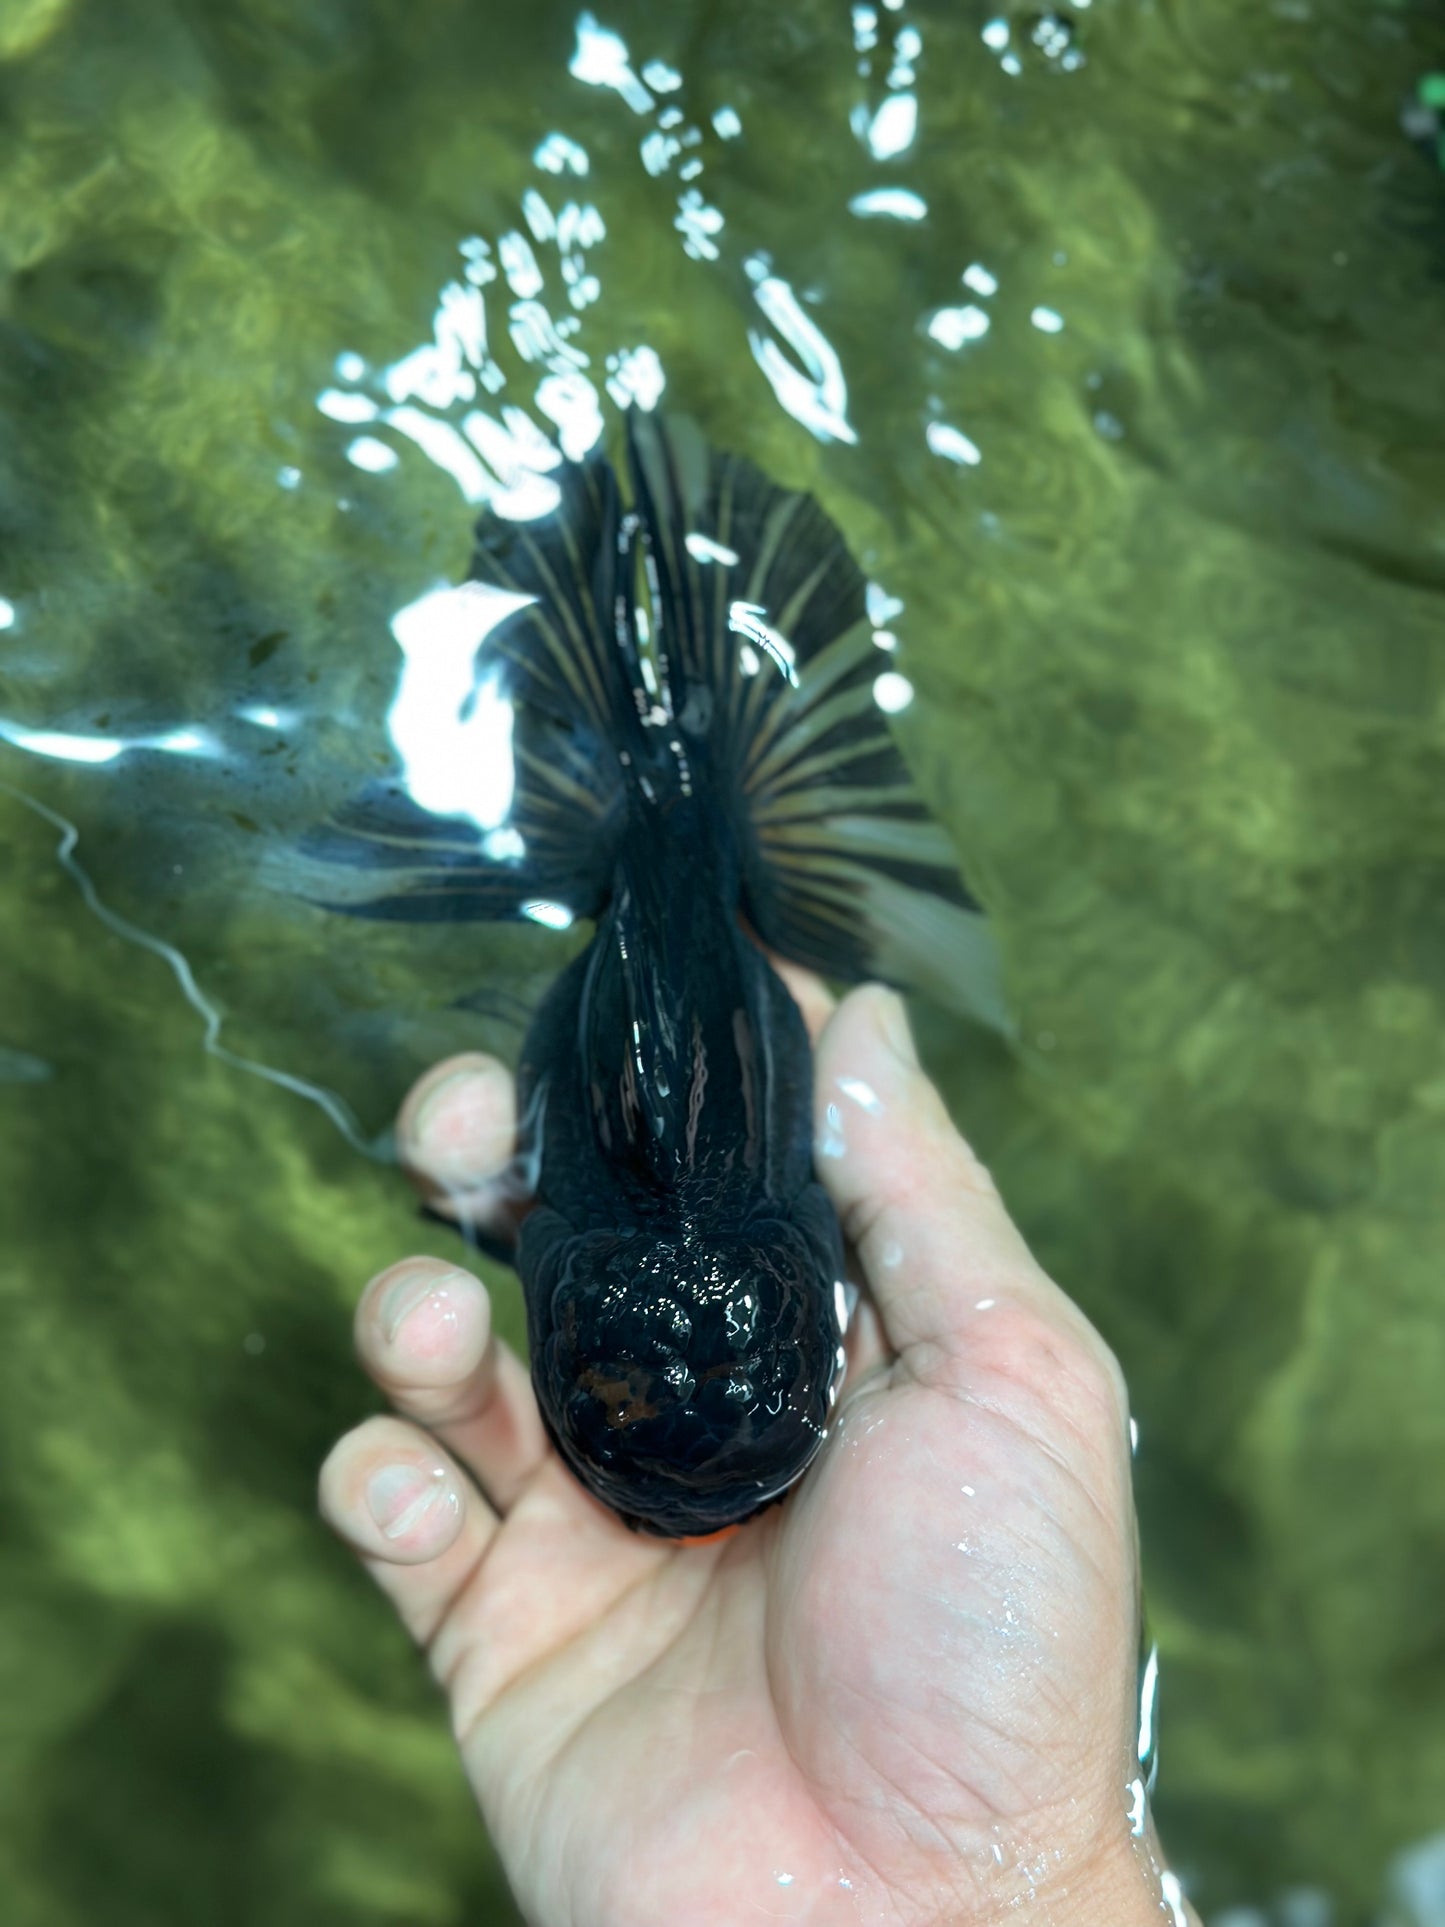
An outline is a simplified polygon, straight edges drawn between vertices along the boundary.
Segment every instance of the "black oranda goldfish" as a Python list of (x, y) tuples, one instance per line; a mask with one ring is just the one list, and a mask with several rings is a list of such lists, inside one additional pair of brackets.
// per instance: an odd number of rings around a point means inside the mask
[(988, 944), (945, 837), (925, 814), (873, 694), (888, 661), (874, 645), (864, 577), (814, 500), (776, 486), (746, 460), (711, 450), (689, 424), (633, 412), (628, 423), (628, 501), (611, 464), (598, 453), (554, 471), (561, 498), (551, 515), (525, 523), (485, 514), (478, 528), (472, 580), (528, 598), (485, 639), (481, 660), (513, 705), (514, 805), (505, 841), (423, 812), (396, 790), (364, 796), (312, 840), (312, 855), (390, 875), (385, 892), (338, 908), (406, 920), (516, 918), (549, 904), (595, 923), (590, 944), (559, 976), (530, 1022), (519, 1069), (519, 1108), (535, 1140), (535, 1199), (517, 1244), (536, 1396), (555, 1445), (584, 1485), (631, 1524), (668, 1536), (706, 1534), (747, 1518), (788, 1490), (819, 1449), (842, 1372), (843, 1248), (838, 1220), (812, 1166), (812, 1055), (801, 1015), (763, 948), (839, 980), (941, 981), (983, 1015), (998, 1014)]

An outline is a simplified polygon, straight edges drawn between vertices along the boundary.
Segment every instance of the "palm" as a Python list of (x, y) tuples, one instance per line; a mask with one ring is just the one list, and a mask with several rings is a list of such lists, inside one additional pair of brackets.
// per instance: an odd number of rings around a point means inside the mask
[[(1129, 1654), (1098, 1651), (1100, 1626), (1128, 1627), (1114, 1574), (1129, 1572), (1124, 1509), (1085, 1491), (1059, 1463), (1063, 1437), (1032, 1436), (990, 1406), (989, 1385), (929, 1390), (898, 1366), (878, 1372), (845, 1399), (822, 1458), (793, 1498), (724, 1543), (677, 1549), (630, 1534), (592, 1504), (551, 1457), (508, 1517), (486, 1560), (485, 1581), (463, 1593), (435, 1640), (435, 1662), (450, 1686), (467, 1766), (528, 1913), (553, 1923), (626, 1918), (734, 1922), (756, 1905), (779, 1917), (857, 1919), (851, 1894), (896, 1897), (898, 1918), (922, 1890), (960, 1905), (1022, 1853), (1019, 1833), (1077, 1793), (1079, 1762), (1058, 1746), (1058, 1711), (1082, 1678), (1101, 1681), (1097, 1717), (1119, 1726)], [(998, 1385), (1005, 1406), (1018, 1404), (1018, 1387)]]
[[(1123, 1383), (1098, 1335), (1037, 1268), (931, 1088), (890, 1037), (878, 993), (855, 993), (818, 1039), (818, 1081), (830, 1128), (826, 1179), (875, 1301), (853, 1324), (848, 1381), (821, 1455), (785, 1501), (725, 1540), (684, 1547), (631, 1533), (583, 1492), (547, 1444), (523, 1366), (491, 1336), (486, 1297), (474, 1279), (416, 1259), (374, 1279), (357, 1312), (362, 1358), (415, 1426), (375, 1418), (340, 1443), (323, 1476), (323, 1504), (396, 1603), (448, 1690), (467, 1768), (526, 1914), (551, 1926), (724, 1927), (752, 1917), (846, 1923), (993, 1919), (1049, 1890), (1074, 1895), (1100, 1865), (1138, 1879), (1124, 1811), (1134, 1752), (1135, 1567)], [(476, 1215), (511, 1147), (510, 1084), (488, 1063), (459, 1079), (453, 1111), (411, 1099), (401, 1126), (419, 1176)]]

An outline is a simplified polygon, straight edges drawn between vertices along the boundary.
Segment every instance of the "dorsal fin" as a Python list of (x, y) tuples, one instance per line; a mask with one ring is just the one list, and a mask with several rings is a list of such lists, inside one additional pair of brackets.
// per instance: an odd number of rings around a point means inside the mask
[(888, 663), (873, 643), (865, 580), (834, 524), (812, 498), (775, 485), (746, 459), (710, 449), (692, 424), (634, 412), (628, 419), (631, 478), (650, 549), (660, 655), (682, 726), (706, 738), (744, 844), (745, 910), (765, 944), (827, 976), (853, 981), (874, 977), (926, 989), (995, 1027), (1007, 1028), (993, 941), (960, 875), (950, 841), (925, 810), (874, 694), (874, 684)]

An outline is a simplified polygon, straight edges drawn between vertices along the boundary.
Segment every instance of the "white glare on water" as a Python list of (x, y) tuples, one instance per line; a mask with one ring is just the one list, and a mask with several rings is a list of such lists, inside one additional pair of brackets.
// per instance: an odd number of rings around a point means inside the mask
[(1186, 1911), (1186, 1902), (1183, 1886), (1177, 1875), (1166, 1869), (1159, 1872), (1160, 1887), (1165, 1903), (1169, 1907), (1173, 1927), (1188, 1927), (1189, 1917)]
[(502, 621), (535, 599), (476, 582), (433, 589), (395, 614), (390, 627), (403, 656), (402, 675), (386, 722), (401, 762), (405, 787), (417, 805), (437, 815), (466, 818), (484, 830), (498, 830), (511, 810), (515, 783), (512, 749), (513, 708), (502, 694), (496, 674), (476, 678), (476, 657), (483, 641)]
[(529, 188), (523, 193), (522, 204), (523, 215), (536, 241), (545, 242), (552, 240), (556, 233), (556, 221), (550, 206), (540, 192), (534, 188)]
[(928, 214), (927, 204), (919, 195), (907, 189), (876, 189), (857, 195), (848, 203), (849, 211), (862, 218), (890, 218), (910, 222), (922, 221)]
[(647, 172), (655, 178), (663, 175), (681, 150), (681, 142), (656, 128), (644, 138), (640, 146), (640, 154)]
[(894, 671), (886, 671), (876, 678), (873, 685), (873, 697), (879, 708), (890, 714), (902, 712), (912, 701), (914, 694), (913, 686), (906, 677)]
[(557, 483), (538, 470), (557, 465), (557, 451), (538, 434), (546, 453), (541, 456), (530, 439), (519, 436), (510, 422), (505, 428), (482, 410), (469, 411), (461, 426), (496, 478), (488, 477), (485, 498), (494, 511), (508, 520), (535, 520), (549, 514), (560, 505), (561, 491)]
[(480, 462), (459, 433), (452, 425), (413, 407), (400, 407), (390, 411), (388, 418), (392, 425), (416, 445), (436, 466), (453, 477), (467, 502), (475, 504), (487, 499), (490, 491), (487, 476)]
[(563, 456), (572, 461), (580, 461), (599, 441), (603, 432), (603, 421), (597, 389), (585, 375), (575, 371), (564, 374), (545, 376), (537, 388), (537, 408), (556, 426)]
[(610, 396), (619, 407), (626, 408), (631, 402), (648, 411), (655, 408), (664, 390), (666, 378), (659, 357), (650, 346), (644, 345), (633, 349), (624, 349), (607, 359), (608, 376), (606, 384)]
[(927, 332), (931, 338), (950, 351), (956, 351), (968, 342), (980, 339), (990, 330), (990, 316), (976, 305), (969, 304), (962, 307), (940, 309), (931, 317)]
[(466, 264), (463, 271), (467, 282), (478, 288), (485, 287), (497, 278), (497, 270), (491, 258), (492, 251), (489, 243), (478, 235), (465, 238), (458, 248)]
[(346, 450), (347, 459), (355, 466), (369, 473), (385, 473), (396, 467), (400, 461), (396, 450), (372, 436), (362, 436), (354, 439)]
[(655, 103), (652, 95), (630, 67), (627, 45), (616, 33), (602, 27), (590, 12), (583, 12), (576, 23), (577, 45), (569, 70), (572, 76), (588, 84), (613, 89), (637, 113), (648, 113)]
[(913, 143), (917, 132), (918, 109), (916, 97), (910, 93), (894, 93), (886, 98), (873, 116), (867, 132), (867, 145), (876, 159), (892, 158), (905, 152)]
[(566, 171), (578, 176), (585, 175), (589, 170), (589, 159), (584, 149), (561, 133), (554, 132), (548, 135), (533, 154), (534, 163), (545, 172), (560, 174)]
[(981, 452), (973, 441), (956, 428), (948, 424), (935, 422), (929, 424), (926, 430), (927, 445), (932, 452), (960, 465), (975, 466), (981, 461)]
[(885, 627), (897, 615), (903, 612), (905, 605), (901, 599), (893, 595), (877, 581), (869, 581), (866, 586), (865, 596), (869, 621), (877, 628)]
[(105, 765), (134, 750), (148, 750), (171, 754), (215, 758), (221, 754), (220, 746), (206, 731), (194, 728), (182, 728), (133, 738), (32, 729), (0, 717), (0, 740), (31, 754), (52, 759), (90, 765)]
[(508, 331), (514, 347), (523, 361), (539, 364), (553, 372), (561, 372), (570, 367), (586, 367), (590, 361), (587, 353), (571, 345), (563, 331), (572, 327), (567, 317), (559, 325), (539, 301), (523, 300), (514, 303), (509, 314)]
[(1152, 1644), (1140, 1683), (1140, 1706), (1137, 1757), (1141, 1763), (1148, 1761), (1154, 1747), (1159, 1679), (1159, 1660), (1157, 1644)]
[(355, 391), (326, 388), (317, 397), (316, 405), (320, 413), (342, 424), (358, 424), (374, 420), (379, 412), (378, 405), (368, 397)]
[(123, 739), (73, 735), (62, 732), (30, 730), (0, 717), (0, 739), (30, 753), (57, 759), (87, 764), (104, 764), (121, 756), (129, 746)]
[(1131, 1834), (1136, 1838), (1142, 1838), (1147, 1824), (1147, 1792), (1142, 1778), (1135, 1777), (1128, 1785), (1129, 1800), (1128, 1813)]
[(778, 277), (765, 275), (755, 287), (754, 298), (771, 324), (795, 350), (807, 371), (806, 376), (771, 338), (749, 329), (749, 342), (754, 355), (782, 405), (820, 440), (853, 443), (858, 439), (847, 419), (847, 387), (838, 355), (816, 324), (803, 312), (790, 285)]
[(720, 211), (706, 202), (698, 189), (690, 188), (679, 197), (678, 212), (674, 225), (683, 234), (685, 251), (695, 258), (716, 260), (720, 254), (714, 238), (724, 227), (724, 218)]
[(503, 235), (498, 246), (498, 252), (504, 274), (512, 291), (519, 299), (528, 300), (539, 294), (544, 286), (544, 280), (531, 245), (520, 233), (510, 232)]
[(574, 921), (574, 915), (565, 905), (545, 900), (534, 900), (522, 904), (523, 914), (531, 920), (546, 927), (558, 930), (566, 930)]
[(736, 565), (739, 560), (738, 553), (697, 532), (688, 532), (685, 537), (685, 546), (695, 560), (720, 563), (726, 566)]

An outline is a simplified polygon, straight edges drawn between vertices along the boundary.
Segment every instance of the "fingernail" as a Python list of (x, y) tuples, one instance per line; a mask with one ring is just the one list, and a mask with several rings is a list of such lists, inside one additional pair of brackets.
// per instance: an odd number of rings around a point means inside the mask
[(906, 1068), (916, 1069), (919, 1062), (905, 1006), (901, 997), (891, 991), (884, 991), (877, 1001), (877, 1027), (882, 1040)]
[(366, 1487), (367, 1505), (378, 1527), (387, 1539), (399, 1539), (416, 1528), (425, 1519), (444, 1510), (455, 1510), (458, 1502), (444, 1467), (396, 1463), (382, 1468), (372, 1475)]
[(452, 1271), (438, 1276), (431, 1274), (405, 1274), (392, 1282), (383, 1293), (377, 1309), (378, 1324), (385, 1342), (390, 1344), (394, 1342), (402, 1325), (422, 1303), (434, 1297), (445, 1299), (449, 1287), (454, 1288), (470, 1274)]

